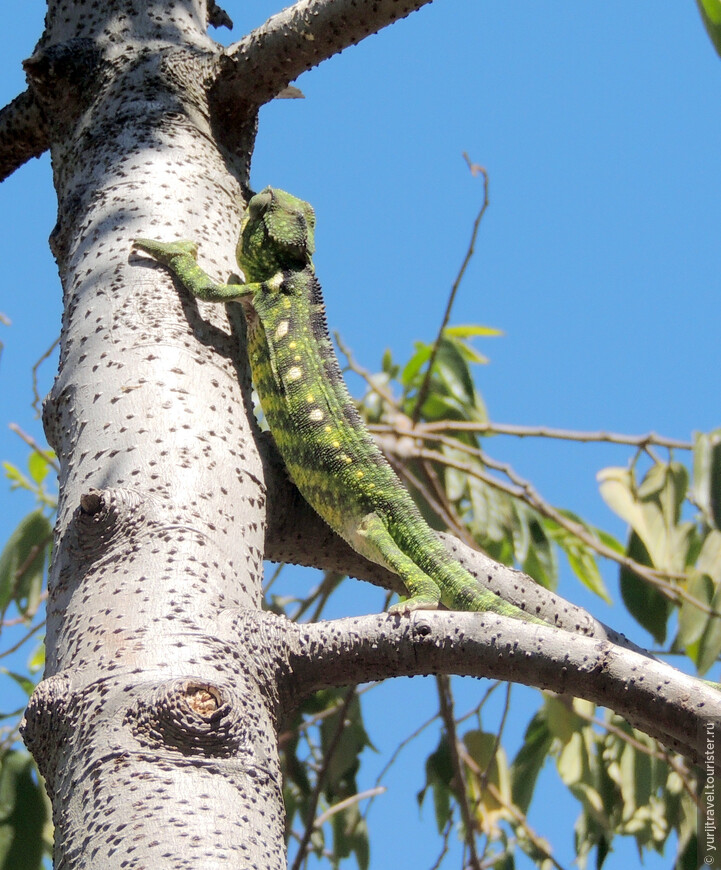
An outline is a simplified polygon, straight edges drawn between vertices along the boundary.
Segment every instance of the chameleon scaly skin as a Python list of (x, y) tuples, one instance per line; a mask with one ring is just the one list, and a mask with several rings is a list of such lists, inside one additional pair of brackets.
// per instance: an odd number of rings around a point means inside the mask
[(196, 265), (196, 244), (186, 241), (167, 243), (138, 238), (134, 244), (170, 269), (187, 289), (200, 299), (217, 302), (241, 302), (248, 325), (248, 348), (253, 380), (269, 427), (295, 485), (320, 516), (360, 554), (400, 575), (410, 597), (390, 609), (399, 612), (436, 608), (440, 602), (452, 609), (495, 612), (534, 622), (542, 622), (488, 591), (480, 589), (475, 579), (450, 555), (421, 516), (416, 505), (373, 440), (360, 417), (347, 390), (329, 336), (321, 290), (313, 265), (315, 216), (311, 205), (282, 191), (268, 188), (251, 198), (241, 229), (236, 255), (247, 284), (216, 284)]

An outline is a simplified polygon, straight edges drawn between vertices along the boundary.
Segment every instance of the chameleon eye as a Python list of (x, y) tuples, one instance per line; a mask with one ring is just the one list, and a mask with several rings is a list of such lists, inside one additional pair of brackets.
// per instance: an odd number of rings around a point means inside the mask
[(264, 191), (251, 198), (248, 204), (248, 212), (251, 220), (257, 220), (265, 213), (272, 200), (272, 194), (268, 191)]

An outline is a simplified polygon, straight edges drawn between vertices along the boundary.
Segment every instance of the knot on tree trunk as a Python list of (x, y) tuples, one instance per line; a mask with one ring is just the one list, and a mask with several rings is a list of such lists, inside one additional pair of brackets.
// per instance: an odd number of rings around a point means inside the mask
[(49, 791), (54, 778), (52, 774), (56, 764), (58, 755), (63, 744), (63, 736), (67, 731), (69, 703), (72, 693), (72, 683), (67, 675), (61, 674), (46, 678), (38, 684), (32, 694), (20, 725), (20, 732), (25, 744), (34, 757), (41, 773), (47, 781)]
[(104, 82), (108, 71), (102, 49), (94, 39), (75, 37), (63, 42), (37, 49), (23, 64), (30, 89), (53, 124), (58, 125), (62, 120), (63, 130), (69, 130), (72, 123), (90, 103)]
[(107, 556), (116, 541), (127, 544), (128, 540), (141, 532), (148, 524), (151, 505), (136, 491), (120, 488), (104, 490), (91, 489), (81, 496), (79, 506), (75, 511), (69, 525), (69, 531), (73, 555), (80, 558), (82, 565), (89, 566), (99, 558)]
[(240, 712), (242, 708), (226, 687), (192, 679), (175, 679), (155, 688), (147, 697), (141, 698), (127, 712), (125, 720), (141, 745), (178, 751), (187, 756), (216, 757), (232, 757), (240, 751), (248, 738)]

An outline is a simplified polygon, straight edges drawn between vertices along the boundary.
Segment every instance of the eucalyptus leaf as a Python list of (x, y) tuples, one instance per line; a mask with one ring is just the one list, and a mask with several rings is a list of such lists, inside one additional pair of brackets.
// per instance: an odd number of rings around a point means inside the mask
[(453, 777), (453, 766), (451, 760), (450, 751), (445, 734), (443, 734), (436, 749), (426, 760), (426, 783), (417, 796), (418, 804), (422, 805), (426, 793), (429, 787), (432, 791), (437, 829), (439, 833), (442, 833), (451, 817), (451, 793), (450, 784)]
[(539, 774), (549, 754), (554, 738), (549, 730), (543, 708), (532, 718), (527, 727), (522, 745), (511, 765), (511, 784), (513, 803), (525, 813), (529, 808)]
[[(545, 525), (551, 538), (561, 549), (567, 557), (570, 567), (583, 584), (609, 604), (611, 604), (611, 597), (601, 576), (596, 557), (592, 549), (574, 534), (554, 521), (546, 520)], [(563, 516), (575, 523), (580, 525), (593, 537), (598, 537), (606, 546), (610, 546), (607, 540), (603, 540), (598, 530), (584, 522), (581, 518), (569, 511), (562, 511)]]
[(24, 752), (12, 751), (3, 756), (0, 771), (0, 870), (40, 870), (43, 854), (43, 831), (47, 818), (47, 801), (35, 774), (35, 769), (31, 756)]
[(0, 612), (4, 612), (13, 599), (21, 612), (30, 615), (34, 613), (40, 598), (43, 583), (45, 564), (50, 551), (52, 528), (46, 516), (39, 509), (32, 512), (22, 519), (8, 540), (0, 556)]
[[(666, 637), (667, 623), (673, 608), (667, 598), (654, 586), (623, 565), (620, 571), (620, 585), (622, 597), (627, 608), (631, 614), (654, 638), (659, 643), (663, 643)], [(643, 565), (651, 565), (651, 560), (642, 540), (634, 531), (630, 535), (627, 551), (629, 557)]]
[(456, 338), (465, 339), (475, 337), (496, 337), (505, 335), (503, 330), (476, 324), (460, 325), (448, 326), (444, 331), (444, 335)]
[(708, 434), (697, 434), (695, 439), (693, 459), (693, 489), (695, 502), (701, 510), (706, 521), (717, 530), (721, 528), (721, 429)]
[(699, 674), (704, 675), (717, 660), (721, 651), (721, 586), (716, 585), (710, 604), (712, 612), (719, 615), (709, 616), (707, 627), (699, 639), (696, 645), (690, 645), (689, 652), (693, 657)]
[[(691, 601), (684, 599), (679, 610), (677, 637), (674, 646), (683, 650), (698, 642), (706, 629), (709, 619), (708, 614)], [(689, 596), (706, 606), (710, 607), (714, 592), (714, 584), (708, 575), (699, 571), (693, 571), (686, 588)]]

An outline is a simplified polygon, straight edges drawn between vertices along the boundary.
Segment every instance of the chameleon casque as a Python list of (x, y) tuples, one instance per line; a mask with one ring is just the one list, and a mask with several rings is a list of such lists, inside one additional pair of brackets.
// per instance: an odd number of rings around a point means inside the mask
[(285, 192), (268, 187), (250, 199), (235, 253), (246, 284), (216, 284), (196, 263), (197, 245), (189, 241), (165, 243), (139, 238), (133, 244), (167, 267), (194, 296), (210, 302), (241, 302), (248, 325), (248, 350), (253, 380), (267, 421), (291, 478), (305, 499), (326, 522), (360, 554), (400, 575), (410, 597), (390, 608), (394, 613), (437, 608), (440, 602), (451, 609), (494, 612), (534, 622), (543, 622), (481, 587), (470, 573), (452, 558), (419, 513), (415, 503), (371, 437), (348, 392), (329, 335), (321, 289), (313, 264), (315, 215), (311, 205)]

